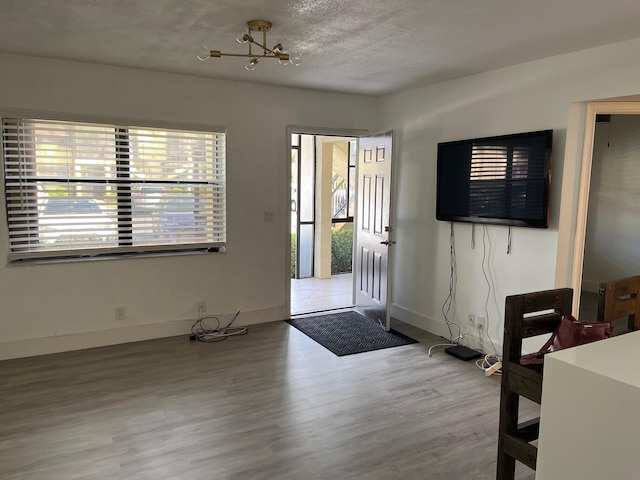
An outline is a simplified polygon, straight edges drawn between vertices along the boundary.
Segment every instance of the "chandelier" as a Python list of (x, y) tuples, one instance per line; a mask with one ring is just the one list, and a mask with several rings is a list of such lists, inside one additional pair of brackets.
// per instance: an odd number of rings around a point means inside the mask
[[(278, 59), (280, 64), (297, 66), (301, 64), (302, 60), (302, 55), (298, 52), (290, 52), (283, 44), (283, 40), (278, 40), (272, 48), (267, 47), (267, 33), (272, 27), (271, 22), (260, 20), (247, 21), (247, 27), (242, 30), (235, 39), (240, 43), (248, 44), (248, 53), (223, 53), (218, 50), (212, 50), (205, 46), (201, 47), (197, 53), (197, 58), (202, 61), (212, 58), (216, 58), (225, 56), (250, 58), (245, 65), (245, 69), (253, 71), (262, 59), (273, 58)], [(262, 32), (262, 43), (253, 36), (257, 32)]]

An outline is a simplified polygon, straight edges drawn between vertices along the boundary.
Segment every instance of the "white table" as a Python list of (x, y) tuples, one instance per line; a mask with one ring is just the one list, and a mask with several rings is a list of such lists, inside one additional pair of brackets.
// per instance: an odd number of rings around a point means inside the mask
[(545, 357), (536, 480), (626, 480), (640, 478), (640, 331), (553, 353)]

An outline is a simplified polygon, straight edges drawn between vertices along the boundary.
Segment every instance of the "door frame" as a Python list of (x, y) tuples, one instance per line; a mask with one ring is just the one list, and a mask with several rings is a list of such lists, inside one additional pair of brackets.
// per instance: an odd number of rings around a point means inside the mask
[(285, 307), (289, 316), (291, 311), (291, 217), (290, 213), (291, 207), (291, 190), (290, 186), (291, 176), (291, 135), (296, 134), (323, 136), (359, 137), (370, 133), (366, 130), (317, 127), (309, 127), (294, 125), (287, 125), (286, 130), (286, 158), (285, 165), (286, 191), (284, 207), (288, 219), (284, 223), (284, 230), (283, 234), (285, 239), (286, 251), (284, 266), (285, 290)]
[[(562, 198), (560, 209), (558, 233), (558, 248), (555, 284), (556, 288), (570, 286), (574, 290), (572, 312), (578, 316), (580, 303), (587, 222), (589, 197), (592, 170), (596, 115), (602, 114), (615, 115), (640, 115), (640, 97), (623, 97), (623, 98), (572, 104), (570, 110), (564, 163), (563, 167)], [(579, 181), (574, 177), (573, 172), (579, 172)]]

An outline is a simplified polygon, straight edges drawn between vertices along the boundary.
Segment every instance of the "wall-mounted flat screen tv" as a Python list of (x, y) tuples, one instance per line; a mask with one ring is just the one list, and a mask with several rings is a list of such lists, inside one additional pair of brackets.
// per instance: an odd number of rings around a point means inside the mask
[(534, 132), (439, 143), (437, 159), (437, 187), (436, 218), (443, 221), (466, 222), (544, 228), (548, 228), (549, 194), (552, 145), (552, 129)]

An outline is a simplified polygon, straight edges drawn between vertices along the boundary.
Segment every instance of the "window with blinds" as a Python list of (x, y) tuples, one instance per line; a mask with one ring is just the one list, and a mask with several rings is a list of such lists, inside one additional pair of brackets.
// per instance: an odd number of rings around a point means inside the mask
[(217, 249), (225, 245), (225, 133), (190, 131), (33, 119), (3, 118), (4, 179), (9, 240), (9, 260), (39, 258), (196, 249)]

